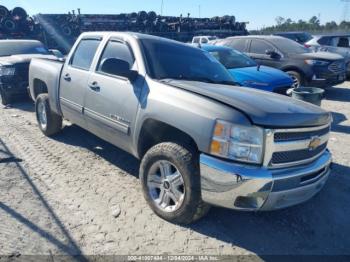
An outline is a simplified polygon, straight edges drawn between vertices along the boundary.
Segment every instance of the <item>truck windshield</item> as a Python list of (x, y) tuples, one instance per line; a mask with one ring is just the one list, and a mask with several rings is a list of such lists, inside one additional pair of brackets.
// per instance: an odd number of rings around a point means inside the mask
[(252, 67), (257, 66), (256, 62), (247, 56), (235, 50), (225, 49), (221, 50), (218, 50), (210, 51), (211, 56), (212, 55), (221, 63), (228, 69), (242, 68), (247, 67)]
[(0, 56), (4, 57), (5, 56), (17, 55), (24, 54), (42, 54), (46, 55), (49, 54), (49, 51), (42, 43), (34, 41), (27, 41), (29, 42), (21, 41), (7, 41), (5, 40), (4, 42), (0, 42)]
[(141, 41), (148, 65), (148, 73), (151, 78), (160, 80), (163, 79), (178, 79), (191, 81), (210, 82), (208, 83), (235, 85), (235, 83), (233, 78), (225, 68), (213, 57), (207, 52), (193, 47), (166, 41), (162, 41), (150, 39), (142, 39)]

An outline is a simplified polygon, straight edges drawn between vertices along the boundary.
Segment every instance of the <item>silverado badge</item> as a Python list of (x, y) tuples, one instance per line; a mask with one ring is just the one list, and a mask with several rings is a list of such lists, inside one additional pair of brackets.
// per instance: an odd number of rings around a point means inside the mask
[(312, 151), (316, 150), (320, 145), (321, 143), (321, 139), (317, 136), (313, 137), (312, 136), (309, 146), (309, 150)]

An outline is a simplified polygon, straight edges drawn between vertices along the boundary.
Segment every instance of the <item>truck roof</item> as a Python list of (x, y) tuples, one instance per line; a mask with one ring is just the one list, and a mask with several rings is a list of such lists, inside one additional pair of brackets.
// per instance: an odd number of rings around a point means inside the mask
[(28, 43), (41, 43), (41, 42), (37, 40), (25, 39), (7, 39), (3, 40), (0, 40), (0, 43), (25, 43), (23, 42)]
[[(184, 43), (174, 40), (162, 37), (151, 35), (139, 33), (131, 32), (108, 31), (106, 32), (103, 31), (101, 32), (96, 31), (98, 32), (93, 31), (95, 32), (89, 32), (83, 33), (82, 32), (81, 37), (96, 36), (100, 36), (105, 37), (117, 35), (122, 37), (123, 36), (133, 37), (134, 39), (145, 40), (154, 40), (161, 41), (169, 43), (172, 43), (180, 45), (188, 46), (190, 46), (185, 43)], [(191, 47), (194, 48), (196, 47)]]

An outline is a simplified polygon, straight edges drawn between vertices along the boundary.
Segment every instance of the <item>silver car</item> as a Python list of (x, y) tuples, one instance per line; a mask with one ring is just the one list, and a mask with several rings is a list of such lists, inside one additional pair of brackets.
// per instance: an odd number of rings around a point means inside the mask
[(340, 35), (323, 35), (313, 36), (313, 38), (304, 45), (308, 46), (316, 51), (326, 51), (336, 53), (342, 55), (346, 59), (347, 63), (347, 74), (349, 78), (350, 76), (350, 34), (346, 35), (346, 34), (342, 35), (338, 34)]

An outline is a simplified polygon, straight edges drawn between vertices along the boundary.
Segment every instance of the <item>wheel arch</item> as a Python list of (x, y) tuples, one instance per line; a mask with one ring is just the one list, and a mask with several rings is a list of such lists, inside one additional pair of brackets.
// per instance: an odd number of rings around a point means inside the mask
[(186, 146), (189, 146), (198, 151), (198, 146), (194, 138), (186, 132), (172, 125), (162, 121), (150, 118), (144, 120), (139, 132), (137, 144), (137, 156), (141, 159), (147, 151), (155, 145), (160, 143), (167, 142), (176, 142)]

